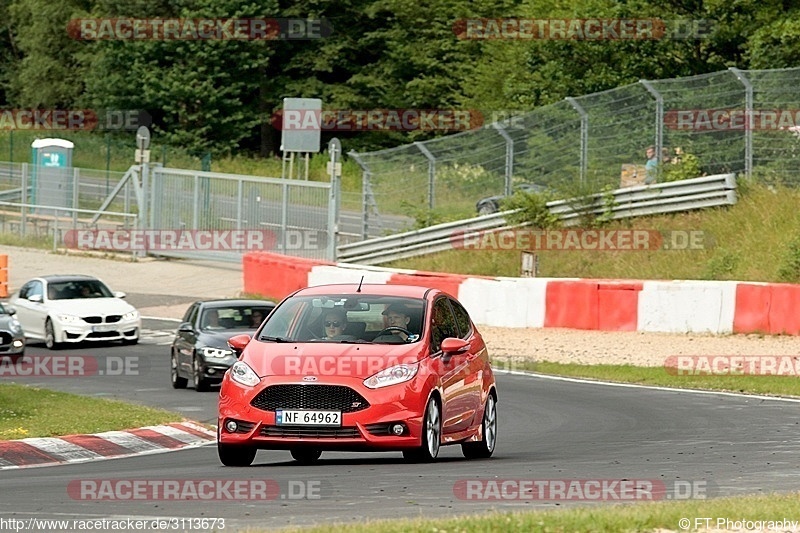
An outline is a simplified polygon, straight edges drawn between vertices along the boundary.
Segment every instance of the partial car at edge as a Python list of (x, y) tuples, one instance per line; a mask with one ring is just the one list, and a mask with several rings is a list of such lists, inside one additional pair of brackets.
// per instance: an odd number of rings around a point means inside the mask
[(23, 328), (15, 316), (16, 312), (15, 308), (9, 305), (0, 303), (0, 357), (5, 356), (9, 356), (13, 364), (24, 357), (25, 347), (25, 337)]

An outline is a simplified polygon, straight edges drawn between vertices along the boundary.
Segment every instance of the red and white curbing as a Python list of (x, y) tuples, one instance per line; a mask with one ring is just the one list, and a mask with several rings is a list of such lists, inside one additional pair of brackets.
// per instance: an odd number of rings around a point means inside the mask
[(216, 440), (215, 432), (195, 423), (186, 421), (167, 425), (151, 426), (123, 431), (111, 431), (94, 434), (41, 438), (29, 438), (18, 440), (0, 442), (0, 470), (9, 469), (48, 466), (163, 452), (190, 447), (202, 446)]
[(408, 284), (436, 287), (456, 296), (465, 306), (478, 325), (505, 327), (557, 327), (589, 330), (727, 334), (734, 333), (752, 333), (800, 335), (800, 285), (727, 281), (668, 280), (662, 281), (578, 279), (566, 278), (515, 278), (470, 276), (332, 263), (261, 252), (245, 254), (243, 264), (244, 292), (279, 299), (302, 287), (333, 283), (357, 283), (363, 278), (365, 283)]

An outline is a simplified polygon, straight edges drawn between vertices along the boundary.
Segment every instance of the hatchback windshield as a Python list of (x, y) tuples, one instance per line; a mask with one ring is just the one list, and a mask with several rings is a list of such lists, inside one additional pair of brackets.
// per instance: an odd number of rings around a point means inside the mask
[(398, 344), (418, 341), (423, 332), (424, 299), (376, 295), (331, 295), (321, 296), (304, 296), (292, 298), (282, 303), (270, 317), (259, 334), (259, 340), (282, 342), (340, 342)]

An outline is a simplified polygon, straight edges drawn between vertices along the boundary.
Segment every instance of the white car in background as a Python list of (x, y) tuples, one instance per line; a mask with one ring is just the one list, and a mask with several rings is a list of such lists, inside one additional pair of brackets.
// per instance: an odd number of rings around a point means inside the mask
[(55, 349), (66, 343), (77, 343), (87, 341), (105, 341), (120, 340), (125, 344), (137, 344), (141, 328), (140, 312), (124, 300), (125, 293), (111, 291), (99, 278), (83, 275), (51, 275), (34, 278), (24, 284), (10, 301), (17, 311), (16, 317), (23, 327), (27, 339), (43, 340), (48, 349)]

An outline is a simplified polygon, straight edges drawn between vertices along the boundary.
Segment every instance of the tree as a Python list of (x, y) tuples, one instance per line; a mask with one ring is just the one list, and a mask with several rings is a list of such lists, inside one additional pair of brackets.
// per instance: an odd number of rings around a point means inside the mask
[(16, 105), (28, 107), (49, 107), (69, 109), (82, 93), (86, 74), (76, 57), (82, 44), (71, 39), (66, 30), (68, 21), (74, 16), (87, 8), (90, 0), (65, 0), (57, 3), (46, 0), (13, 0), (8, 9), (8, 19), (3, 16), (0, 20), (8, 20), (14, 39), (8, 45), (14, 45), (21, 57), (20, 61), (13, 61), (14, 69), (7, 73), (9, 100)]
[[(92, 44), (92, 52), (85, 57), (93, 75), (87, 82), (88, 100), (97, 107), (147, 110), (154, 119), (154, 128), (166, 143), (187, 147), (196, 157), (208, 152), (223, 154), (237, 151), (244, 140), (255, 131), (266, 118), (259, 113), (262, 85), (265, 76), (270, 76), (273, 42), (265, 40), (251, 40), (198, 39), (180, 40), (99, 41)], [(183, 19), (219, 19), (272, 18), (278, 6), (272, 1), (202, 0), (197, 2), (165, 1), (156, 6), (136, 3), (141, 9), (126, 11), (127, 1), (107, 2), (96, 16), (131, 16), (131, 11), (140, 17), (175, 17)]]

